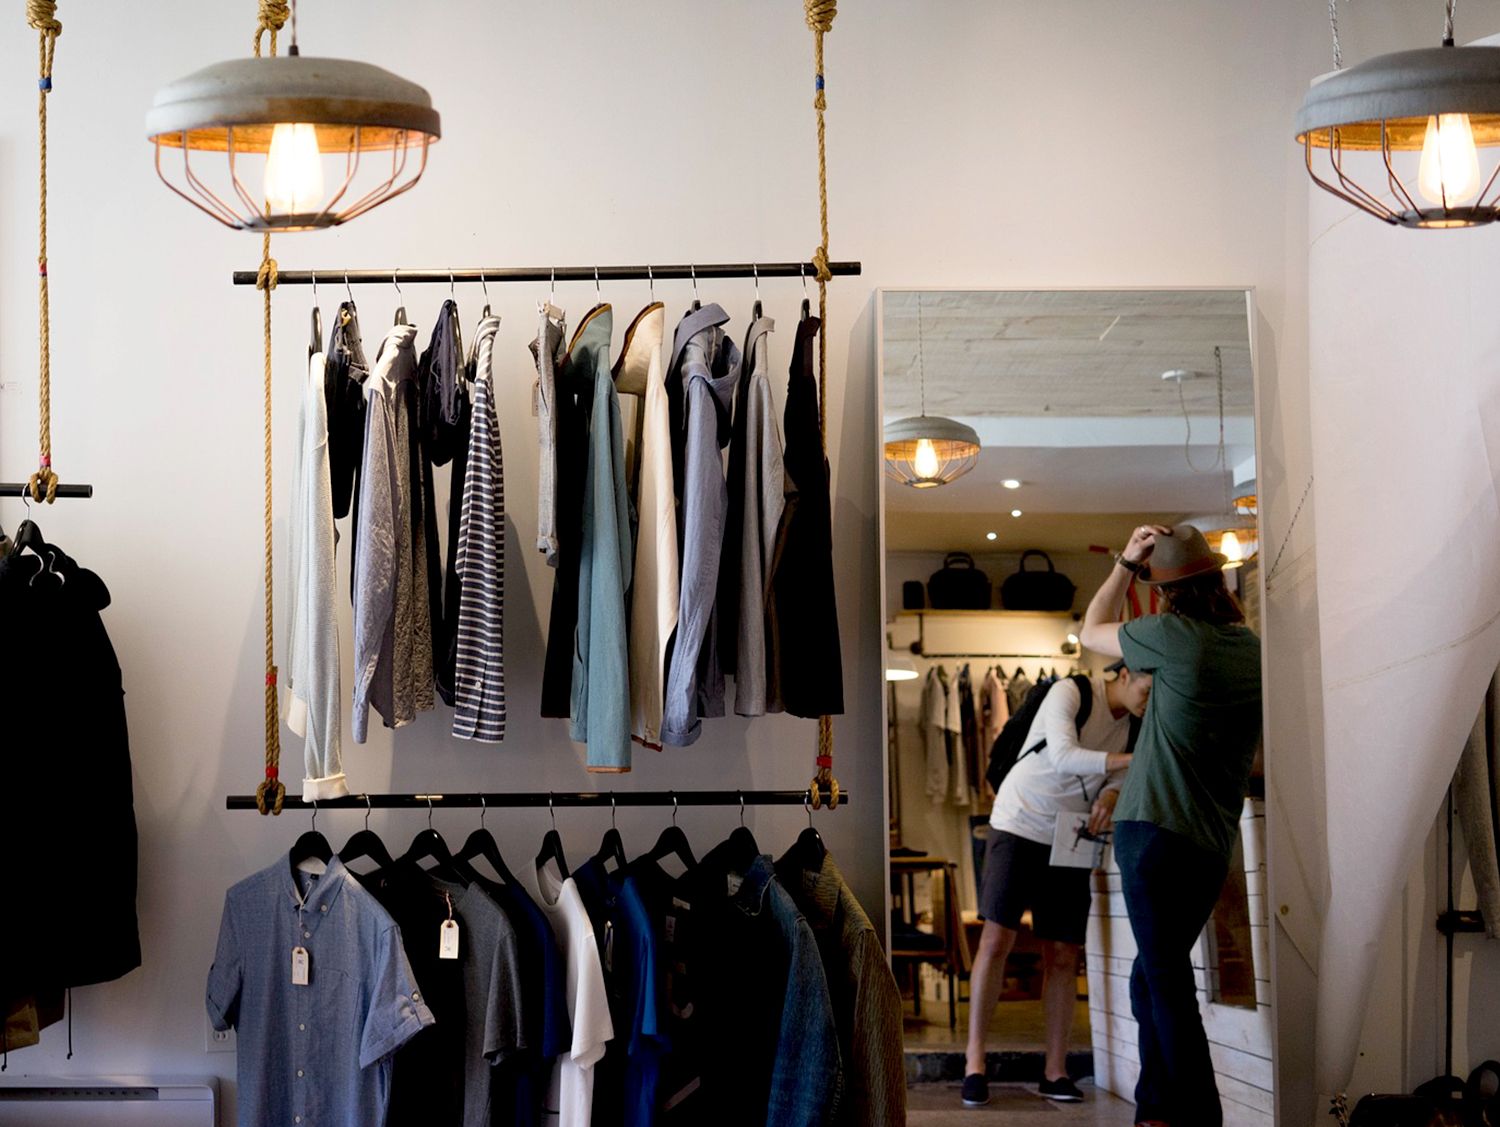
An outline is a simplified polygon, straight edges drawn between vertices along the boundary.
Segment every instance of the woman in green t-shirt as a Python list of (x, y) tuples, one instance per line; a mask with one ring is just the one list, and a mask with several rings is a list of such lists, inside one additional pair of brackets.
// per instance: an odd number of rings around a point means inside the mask
[[(1244, 613), (1223, 580), (1224, 557), (1211, 551), (1201, 532), (1188, 524), (1172, 528), (1152, 525), (1138, 528), (1086, 611), (1081, 636), (1084, 647), (1125, 660), (1131, 669), (1154, 675), (1153, 690), (1129, 773), (1115, 812), (1114, 852), (1138, 952), (1131, 978), (1132, 1009), (1138, 1022), (1141, 1069), (1136, 1091), (1137, 1123), (1221, 1127), (1222, 1113), (1196, 994), (1191, 954), (1225, 881), (1262, 724), (1259, 638), (1244, 625)], [(1136, 577), (1158, 587), (1166, 602), (1166, 612), (1122, 623), (1124, 599)]]

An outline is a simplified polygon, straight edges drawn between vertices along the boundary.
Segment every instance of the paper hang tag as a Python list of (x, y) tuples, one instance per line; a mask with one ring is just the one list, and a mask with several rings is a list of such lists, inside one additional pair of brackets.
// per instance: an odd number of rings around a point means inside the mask
[(457, 921), (453, 919), (447, 919), (440, 924), (440, 934), (439, 959), (456, 960), (459, 956), (459, 926)]
[(310, 982), (310, 954), (306, 948), (299, 946), (293, 948), (292, 955), (292, 985), (307, 986)]

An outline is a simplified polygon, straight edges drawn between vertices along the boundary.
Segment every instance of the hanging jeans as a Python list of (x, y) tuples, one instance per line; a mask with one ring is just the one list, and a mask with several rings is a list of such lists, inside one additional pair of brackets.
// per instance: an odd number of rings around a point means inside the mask
[(1115, 826), (1114, 849), (1130, 923), (1138, 949), (1131, 976), (1132, 1009), (1139, 1027), (1140, 1074), (1135, 1094), (1138, 1121), (1155, 1119), (1197, 1127), (1222, 1127), (1223, 1117), (1207, 1040), (1198, 1004), (1192, 961), (1192, 951), (1217, 901), (1227, 875), (1227, 858), (1199, 847), (1186, 838), (1148, 822), (1123, 820)]

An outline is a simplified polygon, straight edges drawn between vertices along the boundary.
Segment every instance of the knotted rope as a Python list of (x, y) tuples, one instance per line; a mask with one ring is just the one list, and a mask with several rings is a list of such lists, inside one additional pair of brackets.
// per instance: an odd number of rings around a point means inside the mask
[[(265, 777), (256, 790), (257, 808), (262, 815), (282, 813), (286, 786), (279, 778), (279, 716), (276, 666), (274, 662), (272, 419), (272, 291), (278, 283), (278, 263), (270, 256), (270, 234), (268, 230), (263, 236), (263, 255), (255, 287), (263, 293), (264, 391), (263, 416), (264, 494), (264, 609), (265, 655), (264, 717), (265, 727)], [(290, 9), (286, 0), (259, 0), (259, 19), (254, 42), (254, 56), (261, 57), (263, 35), (269, 35), (269, 54), (275, 56), (277, 47), (277, 33), (289, 17)]]
[(27, 0), (27, 23), (39, 33), (38, 120), (39, 152), (39, 239), (38, 264), (39, 298), (39, 468), (28, 480), (29, 491), (34, 501), (51, 503), (55, 500), (58, 478), (52, 467), (50, 380), (50, 314), (47, 239), (47, 205), (48, 187), (47, 164), (47, 105), (52, 86), (52, 72), (56, 41), (62, 31), (62, 25), (56, 18), (56, 0)]
[[(813, 105), (816, 113), (817, 129), (820, 242), (811, 257), (817, 280), (820, 329), (818, 336), (818, 361), (820, 437), (826, 459), (827, 322), (826, 285), (832, 276), (828, 266), (829, 235), (825, 114), (827, 105), (824, 70), (824, 36), (830, 31), (837, 12), (837, 0), (804, 0), (806, 23), (814, 35), (815, 95)], [(839, 798), (839, 785), (832, 773), (833, 736), (831, 716), (819, 717), (816, 765), (818, 770), (811, 784), (811, 805), (816, 809), (822, 804), (823, 791), (827, 791), (829, 809), (837, 808)]]

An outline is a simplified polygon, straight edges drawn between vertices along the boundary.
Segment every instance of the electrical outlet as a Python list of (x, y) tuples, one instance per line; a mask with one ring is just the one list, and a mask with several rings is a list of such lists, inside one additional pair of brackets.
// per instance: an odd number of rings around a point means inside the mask
[(231, 1053), (237, 1051), (236, 1035), (233, 1029), (221, 1031), (213, 1028), (211, 1024), (207, 1028), (206, 1053)]

